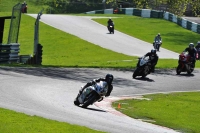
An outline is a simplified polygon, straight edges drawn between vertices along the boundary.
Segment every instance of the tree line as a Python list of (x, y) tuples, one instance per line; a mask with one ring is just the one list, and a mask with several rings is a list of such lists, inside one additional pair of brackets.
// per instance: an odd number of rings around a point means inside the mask
[[(137, 8), (142, 9), (151, 9), (167, 11), (174, 14), (179, 16), (183, 16), (184, 12), (189, 9), (192, 13), (194, 16), (200, 15), (200, 0), (32, 0), (30, 1), (35, 2), (35, 4), (45, 5), (49, 8), (46, 9), (48, 14), (49, 13), (78, 13), (90, 11), (94, 10), (98, 10), (106, 8), (115, 8), (119, 7), (120, 3), (120, 2), (125, 3), (129, 3), (129, 7)], [(1, 2), (3, 0), (0, 0), (0, 4)]]

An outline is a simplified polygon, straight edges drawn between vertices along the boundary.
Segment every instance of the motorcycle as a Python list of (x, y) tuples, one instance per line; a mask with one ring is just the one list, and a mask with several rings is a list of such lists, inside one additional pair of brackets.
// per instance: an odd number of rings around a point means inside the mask
[(159, 51), (161, 44), (162, 46), (162, 41), (160, 40), (156, 40), (153, 44), (155, 50)]
[(149, 59), (149, 56), (144, 56), (140, 58), (139, 59), (138, 64), (136, 69), (133, 74), (132, 77), (135, 78), (138, 76), (142, 76), (142, 78), (146, 77), (149, 73), (150, 75), (151, 69), (151, 63)]
[(114, 35), (114, 26), (113, 25), (109, 25), (109, 30), (110, 34), (113, 33)]
[(78, 106), (81, 105), (81, 107), (86, 108), (90, 105), (91, 105), (98, 101), (99, 103), (104, 98), (108, 90), (107, 85), (108, 87), (107, 82), (103, 81), (101, 81), (97, 83), (84, 89), (82, 93), (77, 96), (74, 101), (74, 104)]
[(191, 61), (191, 56), (187, 53), (189, 52), (182, 52), (179, 56), (178, 67), (177, 65), (176, 72), (178, 75), (182, 72), (188, 72), (186, 73), (191, 74), (193, 72), (194, 68), (194, 67)]

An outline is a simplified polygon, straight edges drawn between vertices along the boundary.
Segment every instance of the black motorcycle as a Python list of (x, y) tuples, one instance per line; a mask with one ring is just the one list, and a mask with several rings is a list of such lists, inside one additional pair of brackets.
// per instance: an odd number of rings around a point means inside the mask
[(151, 63), (149, 59), (149, 56), (144, 57), (146, 56), (139, 58), (139, 59), (136, 70), (134, 72), (132, 76), (134, 78), (136, 78), (138, 76), (142, 76), (142, 78), (146, 77), (149, 73), (150, 75), (151, 69)]

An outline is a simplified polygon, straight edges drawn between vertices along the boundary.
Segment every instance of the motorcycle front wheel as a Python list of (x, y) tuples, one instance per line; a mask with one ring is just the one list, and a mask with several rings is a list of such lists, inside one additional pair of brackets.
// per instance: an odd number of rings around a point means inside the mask
[(192, 70), (191, 72), (191, 66), (190, 65), (186, 65), (187, 73), (187, 74), (191, 74)]
[(177, 69), (176, 67), (176, 72), (178, 76), (180, 74), (182, 70), (181, 65), (178, 65)]
[(135, 78), (136, 78), (137, 75), (138, 77), (140, 69), (138, 68), (136, 68), (136, 69), (133, 73), (132, 77)]
[(78, 100), (76, 98), (74, 101), (74, 105), (79, 106), (80, 104)]

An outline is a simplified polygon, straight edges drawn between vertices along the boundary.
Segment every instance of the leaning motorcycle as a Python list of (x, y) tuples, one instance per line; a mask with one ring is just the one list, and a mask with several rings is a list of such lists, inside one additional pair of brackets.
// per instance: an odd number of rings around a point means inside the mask
[(150, 75), (151, 69), (151, 63), (149, 59), (149, 56), (144, 56), (140, 58), (139, 59), (136, 70), (134, 72), (132, 76), (134, 78), (136, 78), (138, 76), (142, 76), (143, 78), (147, 76), (149, 73)]
[(156, 40), (153, 45), (154, 45), (154, 49), (158, 51), (159, 51), (161, 44), (162, 46), (162, 41), (160, 40)]
[(191, 57), (188, 52), (182, 52), (179, 56), (178, 67), (177, 65), (176, 72), (178, 75), (182, 72), (188, 72), (186, 73), (191, 74), (193, 72), (194, 68), (194, 67), (191, 61)]
[(103, 81), (99, 81), (101, 82), (95, 83), (95, 84), (84, 89), (82, 93), (77, 96), (74, 101), (74, 104), (78, 106), (80, 105), (81, 107), (86, 108), (90, 105), (91, 105), (98, 101), (99, 103), (104, 98), (108, 90), (108, 87), (107, 82)]

